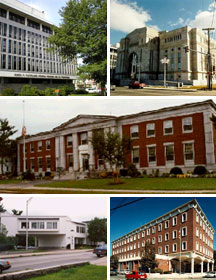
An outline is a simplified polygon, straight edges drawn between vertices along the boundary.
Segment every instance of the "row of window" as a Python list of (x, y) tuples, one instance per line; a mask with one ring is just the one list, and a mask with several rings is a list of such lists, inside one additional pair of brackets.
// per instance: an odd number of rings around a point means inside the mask
[[(51, 158), (50, 156), (46, 156), (45, 161), (46, 167), (46, 171), (50, 171), (51, 167)], [(43, 159), (42, 157), (38, 157), (37, 160), (38, 170), (41, 171), (42, 171), (43, 167)], [(35, 169), (35, 162), (36, 164), (35, 158), (31, 158), (30, 161), (30, 168), (33, 173)], [(26, 167), (27, 165), (27, 158), (26, 160)]]
[(85, 227), (77, 226), (76, 228), (76, 232), (79, 233), (85, 233)]
[(213, 247), (213, 242), (210, 241), (207, 236), (206, 237), (204, 233), (201, 232), (203, 231), (199, 231), (199, 228), (196, 228), (196, 237), (200, 238), (200, 240), (201, 240), (205, 243), (207, 243), (205, 244), (211, 247)]
[(200, 242), (196, 242), (196, 250), (200, 252), (201, 253), (206, 254), (208, 256), (213, 258), (213, 252), (211, 251), (206, 247), (202, 246), (203, 245), (198, 243)]
[[(185, 133), (189, 133), (193, 132), (193, 124), (192, 117), (186, 117), (182, 119), (182, 132)], [(173, 125), (173, 121), (171, 120), (165, 120), (167, 121), (163, 121), (163, 134), (166, 135), (172, 135), (174, 132)], [(155, 123), (153, 121), (152, 123), (148, 123), (146, 126), (146, 137), (148, 138), (153, 137), (157, 136), (156, 135)], [(130, 127), (130, 134), (132, 139), (136, 139), (139, 138), (139, 125), (134, 125)]]
[[(192, 142), (186, 142), (188, 143), (183, 143), (183, 148), (184, 160), (187, 161), (193, 161), (194, 159), (194, 143)], [(164, 147), (165, 151), (164, 150), (165, 156), (165, 161), (168, 162), (174, 162), (175, 158), (174, 145), (173, 143), (164, 143)], [(147, 155), (148, 163), (151, 164), (156, 164), (157, 160), (157, 153), (156, 144), (152, 144), (154, 145), (147, 145)], [(134, 164), (138, 164), (140, 161), (140, 152), (139, 147), (134, 147), (132, 151), (132, 161)]]
[(206, 221), (203, 220), (201, 216), (197, 213), (196, 214), (196, 223), (199, 223), (201, 228), (204, 230), (202, 231), (205, 231), (208, 236), (210, 236), (213, 241), (213, 235), (206, 224)]
[[(116, 243), (114, 243), (113, 248), (115, 248), (130, 242), (132, 242), (136, 240), (136, 237), (139, 241), (140, 237), (144, 238), (145, 236), (149, 236), (152, 232), (152, 234), (156, 233), (156, 229), (159, 231), (157, 232), (161, 232), (163, 228), (163, 224), (161, 223), (160, 223), (156, 226), (152, 226), (154, 227), (149, 228), (141, 233), (142, 234), (138, 233), (137, 236), (135, 233), (134, 235), (124, 239), (125, 240), (120, 241)], [(177, 215), (170, 220), (165, 221), (164, 224), (164, 229), (168, 229), (171, 223), (172, 226), (177, 226)], [(183, 223), (187, 221), (187, 212), (185, 212), (181, 214), (181, 223)], [(174, 231), (177, 235), (177, 231), (175, 230)]]
[[(85, 145), (88, 144), (88, 137), (87, 132), (84, 132), (80, 134), (80, 143), (81, 145)], [(72, 135), (68, 135), (67, 137), (66, 135), (66, 143), (67, 147), (72, 147), (73, 143)]]
[[(28, 222), (28, 229), (57, 229), (57, 222), (41, 222), (37, 221), (39, 222)], [(26, 229), (26, 224), (27, 226), (26, 222), (21, 222), (21, 229)]]
[(181, 40), (182, 36), (181, 38), (181, 34), (177, 34), (179, 35), (175, 35), (171, 37), (165, 38), (165, 43), (167, 43), (175, 41)]

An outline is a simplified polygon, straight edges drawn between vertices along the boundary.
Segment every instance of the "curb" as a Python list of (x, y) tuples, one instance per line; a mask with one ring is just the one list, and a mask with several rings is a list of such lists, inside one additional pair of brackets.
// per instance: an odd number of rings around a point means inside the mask
[(0, 279), (3, 280), (16, 280), (29, 279), (35, 276), (39, 276), (46, 275), (46, 274), (56, 272), (63, 269), (67, 269), (73, 267), (77, 267), (89, 264), (89, 262), (80, 262), (82, 263), (77, 263), (73, 264), (56, 266), (39, 269), (30, 270), (26, 271), (17, 272), (13, 272), (6, 274), (0, 275)]

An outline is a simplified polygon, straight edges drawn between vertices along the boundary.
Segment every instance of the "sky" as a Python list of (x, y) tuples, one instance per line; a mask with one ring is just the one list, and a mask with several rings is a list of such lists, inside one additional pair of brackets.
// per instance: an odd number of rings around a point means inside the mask
[[(107, 202), (106, 198), (102, 197), (66, 197), (58, 195), (60, 197), (34, 196), (33, 198), (29, 203), (28, 212), (29, 216), (38, 215), (48, 215), (53, 216), (57, 215), (62, 216), (66, 216), (70, 217), (74, 221), (80, 222), (82, 221), (86, 221), (96, 218), (94, 217), (105, 218), (107, 214), (106, 208)], [(11, 209), (22, 210), (24, 216), (26, 212), (26, 201), (32, 196), (20, 197), (7, 197), (2, 196), (3, 199), (1, 203), (7, 211), (11, 213)]]
[[(25, 98), (25, 125), (27, 129), (27, 134), (33, 135), (37, 133), (51, 130), (57, 126), (80, 114), (111, 115), (117, 116), (142, 112), (182, 104), (202, 101), (210, 99), (205, 97), (174, 97), (176, 98), (167, 97), (159, 98), (157, 97), (133, 99), (135, 98), (117, 98), (101, 99), (101, 97), (81, 98), (78, 99), (65, 97), (47, 98), (40, 98)], [(17, 133), (13, 135), (14, 139), (20, 136), (23, 124), (23, 99), (17, 98), (8, 98), (2, 97), (0, 100), (0, 119), (7, 119), (10, 125), (15, 126)], [(216, 98), (212, 98), (215, 102), (216, 102)]]
[(188, 25), (192, 27), (206, 28), (211, 26), (216, 28), (216, 15), (213, 19), (213, 15), (215, 10), (215, 5), (213, 0), (141, 0), (111, 0), (110, 17), (111, 35), (111, 44), (117, 43), (129, 33), (135, 29), (147, 26), (152, 27), (160, 31), (165, 30), (173, 30)]
[(67, 1), (68, 0), (19, 0), (19, 1), (39, 10), (45, 12), (45, 18), (52, 23), (56, 24), (54, 25), (59, 25), (61, 21), (61, 18), (59, 14), (59, 10), (66, 5)]
[[(112, 208), (126, 203), (137, 199), (139, 197), (116, 197), (111, 199), (110, 204), (111, 213), (110, 222), (110, 238), (111, 242), (125, 234), (149, 222), (170, 211), (183, 204), (188, 202), (193, 199), (196, 199), (201, 207), (206, 216), (213, 227), (216, 231), (216, 222), (215, 218), (216, 208), (216, 197), (184, 197), (180, 198), (172, 197), (166, 198), (168, 197), (148, 197), (144, 199), (116, 210), (112, 211)], [(214, 237), (214, 249), (216, 249), (216, 240)]]

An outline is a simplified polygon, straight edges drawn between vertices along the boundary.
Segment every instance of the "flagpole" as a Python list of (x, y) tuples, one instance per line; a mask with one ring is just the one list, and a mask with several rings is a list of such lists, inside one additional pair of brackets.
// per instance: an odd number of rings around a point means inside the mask
[(25, 145), (26, 147), (25, 138), (25, 102), (23, 99), (23, 132), (22, 130), (23, 138), (23, 150), (24, 158), (23, 156), (24, 161), (23, 164), (23, 172), (26, 172), (26, 158)]

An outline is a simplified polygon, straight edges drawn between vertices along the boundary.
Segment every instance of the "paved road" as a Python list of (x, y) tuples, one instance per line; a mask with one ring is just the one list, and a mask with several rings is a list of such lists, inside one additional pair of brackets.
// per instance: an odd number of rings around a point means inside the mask
[(71, 252), (71, 254), (68, 254), (68, 252), (64, 254), (57, 254), (45, 256), (44, 255), (40, 256), (34, 256), (14, 258), (8, 258), (12, 266), (9, 270), (5, 271), (5, 273), (8, 273), (17, 271), (21, 271), (25, 270), (43, 268), (50, 267), (59, 265), (72, 264), (80, 262), (86, 262), (84, 261), (95, 263), (99, 260), (100, 263), (102, 259), (106, 259), (107, 258), (98, 259), (98, 257), (91, 252), (93, 251), (90, 252)]
[(160, 89), (149, 88), (139, 89), (128, 89), (128, 87), (116, 87), (115, 91), (111, 91), (110, 95), (113, 96), (216, 96), (216, 90), (212, 91), (206, 91), (200, 90), (202, 91), (190, 90), (178, 90), (168, 89), (166, 90), (162, 88)]

